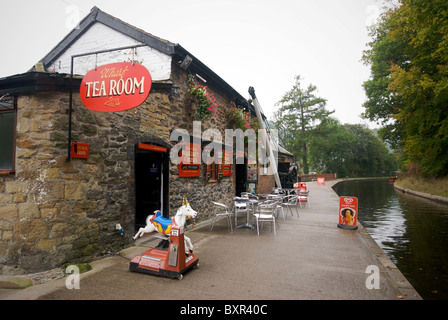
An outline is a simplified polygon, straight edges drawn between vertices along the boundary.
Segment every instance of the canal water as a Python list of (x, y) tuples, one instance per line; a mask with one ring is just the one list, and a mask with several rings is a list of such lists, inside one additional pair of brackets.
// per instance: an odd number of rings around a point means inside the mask
[(358, 198), (358, 219), (372, 237), (395, 264), (422, 297), (424, 299), (448, 299), (448, 205), (442, 204), (398, 191), (386, 180), (360, 180), (358, 181), (347, 181), (336, 184), (333, 188), (339, 196), (352, 196)]

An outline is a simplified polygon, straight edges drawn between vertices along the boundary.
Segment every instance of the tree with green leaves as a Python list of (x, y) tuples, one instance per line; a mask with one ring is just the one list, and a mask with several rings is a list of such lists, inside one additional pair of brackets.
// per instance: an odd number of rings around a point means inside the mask
[(314, 130), (310, 140), (310, 165), (313, 170), (322, 173), (336, 173), (340, 177), (350, 176), (351, 174), (350, 164), (354, 156), (350, 146), (355, 142), (352, 136), (337, 119), (330, 117), (321, 122)]
[(383, 123), (381, 135), (395, 147), (400, 146), (405, 153), (406, 165), (412, 164), (420, 169), (423, 174), (434, 176), (448, 176), (448, 6), (448, 2), (444, 0), (399, 0), (397, 6), (393, 6), (383, 13), (380, 22), (371, 28), (371, 35), (373, 39), (363, 57), (364, 63), (371, 65), (371, 78), (363, 84), (368, 100), (364, 105), (366, 118)]
[(301, 163), (304, 173), (309, 173), (308, 147), (311, 137), (311, 133), (318, 124), (334, 112), (326, 110), (326, 100), (316, 95), (317, 86), (310, 84), (305, 88), (302, 87), (302, 79), (299, 75), (295, 77), (295, 82), (292, 88), (284, 94), (281, 100), (277, 103), (280, 107), (275, 114), (276, 122), (276, 126), (279, 131), (279, 136), (285, 143), (285, 148), (290, 151), (294, 155), (296, 159), (301, 159)]
[(396, 170), (396, 166), (392, 154), (389, 152), (384, 144), (367, 126), (359, 124), (347, 124), (343, 127), (350, 135), (352, 139), (352, 143), (348, 148), (351, 152), (351, 160), (349, 165), (351, 173), (351, 176), (370, 177), (375, 177), (389, 175)]
[(329, 117), (320, 123), (314, 130), (310, 143), (310, 163), (313, 169), (319, 172), (326, 173), (335, 173), (340, 177), (370, 177), (390, 175), (396, 170), (396, 166), (394, 157), (385, 146), (383, 142), (367, 126), (358, 124), (342, 124), (335, 118)]

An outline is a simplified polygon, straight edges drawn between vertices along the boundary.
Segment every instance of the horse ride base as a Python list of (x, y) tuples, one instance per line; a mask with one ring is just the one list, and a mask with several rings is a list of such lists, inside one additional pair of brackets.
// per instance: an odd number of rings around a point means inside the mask
[(131, 260), (129, 268), (131, 272), (139, 272), (158, 276), (162, 276), (181, 280), (185, 272), (192, 268), (199, 268), (198, 260), (200, 259), (191, 252), (185, 253), (184, 232), (184, 227), (175, 226), (173, 225), (168, 239), (163, 239), (156, 248), (145, 251), (142, 255), (138, 255)]

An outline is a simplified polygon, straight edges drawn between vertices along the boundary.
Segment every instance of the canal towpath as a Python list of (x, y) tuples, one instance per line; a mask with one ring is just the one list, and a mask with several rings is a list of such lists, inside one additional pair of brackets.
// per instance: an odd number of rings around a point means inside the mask
[[(66, 277), (23, 289), (0, 289), (0, 299), (51, 300), (112, 300), (116, 299), (131, 300), (249, 300), (421, 300), (420, 296), (397, 268), (361, 225), (356, 231), (337, 228), (339, 198), (331, 187), (337, 180), (319, 186), (316, 182), (307, 183), (310, 194), (310, 207), (298, 208), (297, 213), (293, 208), (293, 216), (287, 209), (285, 221), (280, 215), (277, 236), (270, 230), (270, 225), (266, 223), (258, 237), (256, 230), (243, 228), (230, 230), (225, 219), (218, 220), (211, 232), (209, 228), (210, 221), (204, 221), (185, 233), (192, 239), (201, 266), (186, 273), (182, 281), (129, 272), (129, 262), (134, 256), (142, 253), (157, 244), (154, 234), (147, 235), (137, 240), (133, 246), (114, 255), (91, 263), (93, 269), (80, 275), (80, 289), (66, 289)], [(372, 288), (374, 277), (372, 266), (378, 268), (379, 288)], [(239, 215), (239, 223), (244, 222), (244, 216)]]

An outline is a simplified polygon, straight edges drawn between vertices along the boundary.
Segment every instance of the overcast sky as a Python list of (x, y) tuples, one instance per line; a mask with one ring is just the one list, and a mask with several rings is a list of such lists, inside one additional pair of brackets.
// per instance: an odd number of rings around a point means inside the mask
[(362, 83), (369, 78), (369, 67), (361, 63), (362, 53), (369, 41), (367, 26), (372, 24), (381, 11), (381, 0), (168, 0), (99, 0), (95, 1), (79, 0), (0, 0), (1, 16), (0, 23), (2, 47), (0, 54), (0, 78), (25, 72), (43, 57), (75, 27), (76, 23), (89, 13), (93, 6), (149, 33), (181, 45), (215, 72), (243, 96), (249, 99), (248, 88), (253, 86), (264, 112), (270, 117), (277, 108), (276, 104), (292, 86), (296, 75), (301, 75), (306, 86), (311, 83), (317, 86), (319, 96), (328, 100), (326, 108), (337, 111), (333, 115), (343, 123), (363, 123), (374, 129), (376, 125), (360, 118), (365, 97)]

